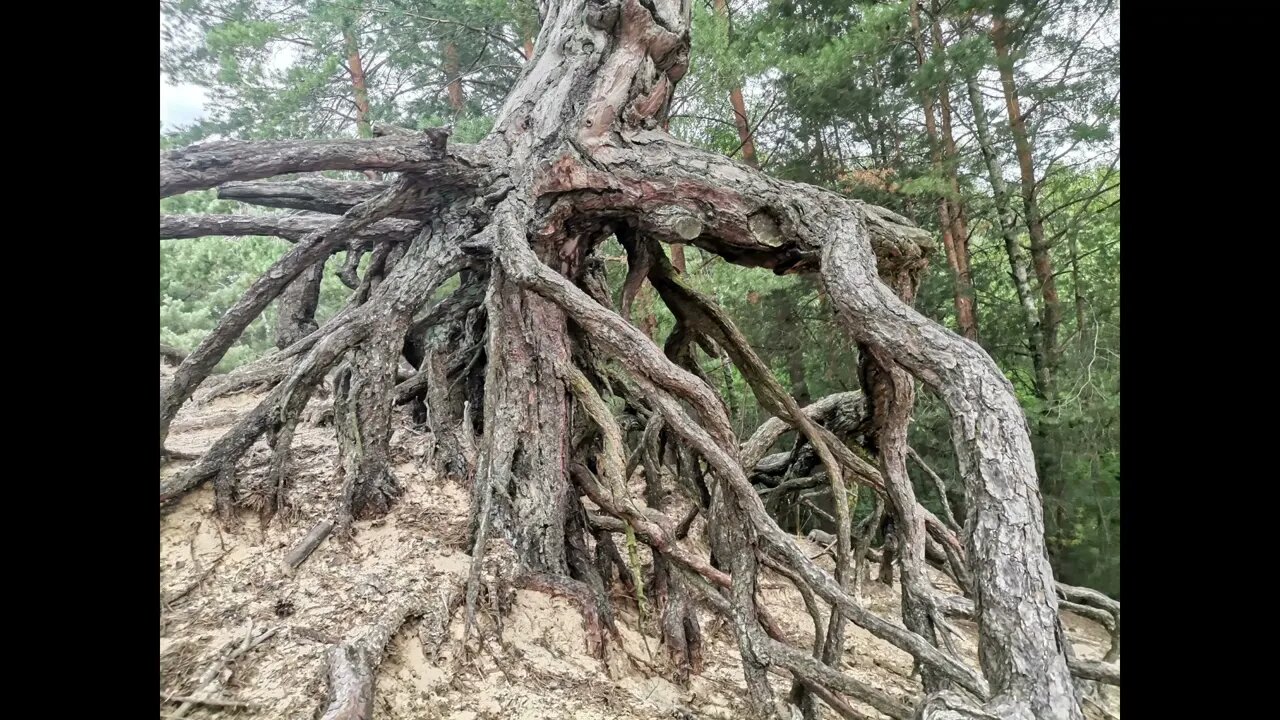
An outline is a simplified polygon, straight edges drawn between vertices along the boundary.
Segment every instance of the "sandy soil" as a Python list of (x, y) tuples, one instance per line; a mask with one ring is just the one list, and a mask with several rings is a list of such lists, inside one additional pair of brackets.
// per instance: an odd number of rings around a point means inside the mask
[[(491, 614), (481, 613), (482, 643), (462, 646), (463, 612), (447, 612), (469, 569), (470, 557), (463, 552), (469, 499), (463, 488), (432, 475), (424, 456), (430, 445), (405, 417), (392, 441), (405, 494), (383, 520), (357, 523), (354, 536), (345, 540), (332, 536), (293, 574), (284, 570), (283, 557), (317, 523), (331, 516), (340, 490), (334, 477), (335, 440), (330, 428), (300, 427), (295, 440), (296, 464), (290, 492), (292, 511), (263, 527), (256, 514), (245, 511), (231, 528), (222, 526), (214, 514), (211, 488), (192, 492), (160, 521), (160, 717), (172, 717), (180, 705), (164, 697), (194, 695), (198, 680), (228, 646), (238, 644), (247, 633), (275, 629), (273, 636), (230, 663), (216, 678), (217, 697), (247, 703), (249, 707), (191, 706), (187, 718), (315, 718), (326, 701), (326, 653), (333, 643), (358, 636), (391, 605), (410, 596), (424, 601), (424, 617), (405, 624), (391, 641), (378, 672), (374, 716), (379, 720), (474, 720), (519, 719), (638, 720), (745, 717), (744, 688), (732, 632), (703, 611), (706, 669), (686, 690), (661, 678), (662, 652), (656, 629), (642, 632), (633, 606), (622, 605), (618, 617), (624, 645), (611, 647), (605, 663), (588, 654), (581, 615), (569, 601), (526, 590), (516, 590), (512, 608), (496, 629)], [(845, 671), (908, 702), (920, 691), (909, 656), (853, 625), (847, 630)], [(258, 399), (247, 393), (185, 407), (173, 425), (169, 448), (192, 453), (205, 449)], [(765, 575), (761, 595), (795, 642), (807, 645), (814, 629), (799, 596), (781, 576)], [(1094, 622), (1067, 614), (1066, 627), (1080, 657), (1098, 660), (1108, 645), (1106, 631)], [(899, 623), (899, 589), (866, 582), (865, 601), (875, 613)], [(263, 443), (241, 463), (241, 477), (252, 483), (268, 457)], [(961, 622), (959, 648), (976, 665), (976, 627)], [(1107, 711), (1118, 717), (1118, 690), (1107, 689)], [(776, 676), (777, 691), (786, 693), (790, 681)], [(183, 462), (162, 469), (162, 478), (183, 468)], [(1089, 717), (1106, 717), (1087, 703)], [(943, 575), (934, 582), (954, 590)], [(869, 717), (880, 717), (872, 708), (861, 707)]]

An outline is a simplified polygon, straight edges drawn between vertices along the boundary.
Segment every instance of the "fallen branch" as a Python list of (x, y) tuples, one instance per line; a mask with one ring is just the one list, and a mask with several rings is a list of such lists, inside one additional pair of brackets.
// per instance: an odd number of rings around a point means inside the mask
[[(369, 199), (385, 189), (386, 184), (379, 182), (345, 181), (321, 177), (305, 176), (281, 181), (266, 181), (232, 182), (221, 185), (217, 190), (218, 198), (264, 207), (301, 210), (329, 214), (342, 214), (352, 207)], [(414, 215), (421, 218), (421, 212), (415, 209)]]
[(186, 358), (187, 353), (175, 347), (160, 343), (160, 354), (161, 358), (167, 361), (172, 365), (178, 365)]
[(1096, 681), (1120, 687), (1120, 670), (1118, 665), (1109, 663), (1079, 660), (1071, 660), (1068, 665), (1073, 676), (1083, 679)]
[(315, 525), (302, 540), (286, 557), (284, 561), (289, 571), (296, 570), (330, 534), (336, 524), (330, 519), (325, 519)]

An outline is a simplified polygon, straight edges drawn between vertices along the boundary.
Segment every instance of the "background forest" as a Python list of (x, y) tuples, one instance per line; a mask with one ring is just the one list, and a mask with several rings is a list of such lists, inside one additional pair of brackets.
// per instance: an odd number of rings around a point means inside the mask
[[(982, 344), (1012, 382), (1026, 411), (1035, 443), (1051, 557), (1059, 580), (1120, 596), (1120, 332), (1119, 3), (1108, 0), (928, 0), (904, 2), (841, 0), (694, 0), (693, 63), (677, 90), (669, 130), (680, 138), (787, 178), (816, 184), (893, 209), (932, 231), (941, 242), (916, 302), (919, 311)], [(533, 0), (166, 0), (161, 3), (162, 81), (204, 89), (204, 116), (190, 125), (160, 127), (162, 149), (216, 136), (247, 139), (369, 136), (377, 122), (412, 127), (451, 126), (456, 143), (482, 138), (532, 47), (539, 23)], [(832, 317), (817, 281), (744, 270), (690, 247), (683, 250), (686, 271), (694, 285), (723, 305), (802, 406), (832, 392), (858, 388), (858, 364)], [(276, 238), (244, 237), (160, 241), (160, 343), (189, 351), (289, 244)], [(936, 513), (962, 505), (945, 412), (935, 398), (920, 394), (910, 438), (919, 456), (911, 471), (918, 497)], [(742, 437), (766, 418), (733, 366), (711, 360), (704, 369), (721, 383)], [(228, 371), (277, 347), (274, 309), (254, 323), (218, 368)], [(204, 191), (164, 199), (163, 213), (263, 213)], [(338, 274), (351, 258), (337, 255), (322, 279), (317, 320), (323, 322), (351, 293)], [(633, 308), (633, 320), (661, 341), (672, 320), (646, 289)], [(624, 252), (615, 245), (608, 251), (617, 284), (626, 271)]]

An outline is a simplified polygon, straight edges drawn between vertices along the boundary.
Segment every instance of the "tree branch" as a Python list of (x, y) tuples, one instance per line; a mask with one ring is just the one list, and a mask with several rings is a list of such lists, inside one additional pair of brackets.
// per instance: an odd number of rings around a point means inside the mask
[(232, 180), (251, 180), (292, 173), (338, 170), (414, 171), (427, 169), (446, 157), (447, 131), (431, 128), (415, 139), (397, 137), (368, 139), (255, 141), (217, 141), (160, 153), (160, 197), (213, 187)]
[[(337, 219), (314, 215), (160, 215), (160, 239), (193, 238), (215, 236), (273, 236), (297, 243), (313, 233), (322, 233), (331, 229), (338, 223)], [(380, 220), (352, 234), (353, 240), (406, 242), (415, 238), (421, 226), (408, 220)]]

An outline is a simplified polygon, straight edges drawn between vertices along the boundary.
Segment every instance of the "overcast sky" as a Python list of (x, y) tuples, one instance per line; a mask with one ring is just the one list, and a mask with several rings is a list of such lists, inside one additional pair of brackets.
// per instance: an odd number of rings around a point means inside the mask
[[(172, 83), (166, 74), (161, 71), (160, 76), (160, 119), (163, 129), (171, 129), (176, 126), (188, 124), (202, 117), (205, 113), (206, 94), (203, 89), (193, 85)], [(160, 51), (164, 51), (166, 43), (161, 32), (160, 41)], [(160, 19), (162, 26), (164, 18), (162, 11)]]
[(189, 124), (203, 116), (205, 112), (206, 95), (204, 89), (191, 85), (183, 84), (177, 85), (171, 84), (166, 74), (160, 73), (160, 121), (165, 129), (171, 129), (177, 126)]

